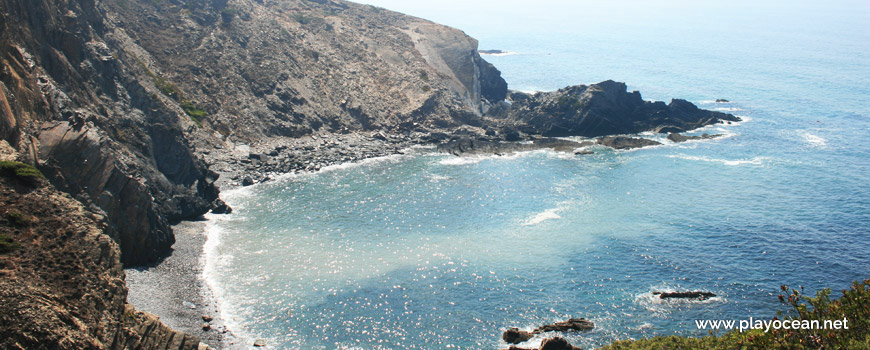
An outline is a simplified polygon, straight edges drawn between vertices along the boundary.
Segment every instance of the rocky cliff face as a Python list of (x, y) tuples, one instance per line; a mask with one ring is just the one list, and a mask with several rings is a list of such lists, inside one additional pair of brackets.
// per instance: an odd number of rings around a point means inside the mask
[(168, 221), (203, 215), (217, 198), (217, 189), (211, 185), (216, 177), (195, 157), (186, 137), (196, 126), (171, 99), (161, 95), (152, 81), (143, 78), (142, 68), (120, 58), (112, 28), (104, 22), (105, 12), (90, 0), (2, 0), (3, 27), (0, 36), (0, 90), (4, 91), (0, 104), (0, 136), (22, 152), (26, 161), (37, 164), (58, 188), (104, 211), (109, 221), (108, 232), (122, 247), (122, 260), (129, 265), (152, 261), (168, 250), (173, 241)]
[(344, 133), (362, 130), (380, 130), (398, 134), (416, 130), (431, 130), (481, 124), (482, 111), (505, 98), (507, 87), (497, 70), (478, 56), (477, 42), (461, 31), (374, 7), (336, 1), (188, 0), (0, 0), (3, 27), (0, 36), (0, 137), (22, 152), (27, 161), (38, 165), (56, 187), (103, 211), (108, 219), (107, 232), (121, 245), (123, 261), (129, 265), (151, 262), (167, 252), (174, 240), (168, 223), (197, 216), (220, 204), (214, 184), (218, 174), (208, 170), (200, 156), (233, 143), (253, 143), (273, 137), (296, 137), (316, 133)]
[[(88, 210), (67, 194), (59, 192), (34, 172), (16, 172), (20, 163), (2, 162), (0, 168), (0, 272), (0, 349), (200, 349), (199, 338), (173, 331), (162, 325), (155, 316), (136, 311), (126, 303), (127, 291), (118, 247), (111, 238), (103, 234), (106, 225), (105, 218)], [(16, 158), (5, 141), (0, 141), (0, 158)]]
[(286, 1), (234, 0), (224, 2), (105, 0), (103, 6), (107, 13), (107, 23), (124, 42), (131, 60), (138, 60), (157, 77), (177, 86), (184, 99), (205, 112), (199, 121), (221, 137), (248, 142), (271, 136), (297, 137), (317, 132), (344, 132), (360, 130), (408, 130), (418, 127), (445, 127), (462, 125), (477, 118), (486, 104), (503, 100), (506, 94), (504, 79), (477, 54), (477, 41), (458, 30), (375, 7), (340, 1), (290, 0)]

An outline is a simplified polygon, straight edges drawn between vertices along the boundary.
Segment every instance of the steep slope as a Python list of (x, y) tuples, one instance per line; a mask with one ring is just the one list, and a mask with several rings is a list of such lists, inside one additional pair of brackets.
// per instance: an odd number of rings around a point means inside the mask
[(498, 71), (478, 56), (476, 41), (458, 30), (374, 7), (336, 1), (166, 0), (0, 0), (2, 21), (0, 36), (0, 137), (25, 154), (26, 161), (38, 165), (56, 187), (105, 212), (109, 226), (106, 231), (121, 245), (123, 261), (130, 266), (154, 261), (168, 252), (174, 240), (169, 223), (200, 215), (221, 205), (215, 183), (218, 175), (207, 168), (201, 156), (238, 143), (254, 143), (274, 137), (294, 137), (323, 132), (344, 133), (359, 130), (378, 130), (396, 133), (480, 124), (482, 111), (505, 97), (507, 88)]
[(319, 131), (340, 132), (359, 130), (408, 130), (419, 126), (427, 129), (462, 125), (476, 120), (487, 104), (504, 100), (507, 86), (495, 68), (483, 61), (477, 52), (477, 41), (458, 30), (379, 8), (341, 1), (314, 1), (298, 0), (276, 1), (237, 0), (221, 2), (105, 0), (104, 5), (111, 25), (119, 36), (126, 34), (142, 51), (124, 49), (161, 78), (177, 86), (184, 99), (206, 112), (200, 120), (223, 137), (251, 141), (270, 136), (300, 136)]
[(136, 311), (126, 303), (127, 291), (118, 246), (103, 231), (107, 225), (101, 215), (92, 213), (71, 197), (54, 189), (34, 169), (8, 161), (15, 158), (6, 141), (0, 141), (0, 213), (0, 326), (0, 349), (200, 349), (199, 338), (173, 331), (161, 324), (155, 316)]
[(22, 152), (26, 161), (38, 165), (58, 188), (104, 211), (108, 219), (107, 232), (122, 246), (122, 261), (130, 265), (152, 261), (168, 250), (174, 240), (168, 222), (200, 215), (208, 210), (217, 197), (217, 189), (211, 184), (216, 177), (193, 154), (184, 135), (196, 126), (171, 99), (161, 95), (151, 80), (142, 78), (141, 68), (118, 58), (117, 49), (113, 49), (111, 29), (105, 25), (102, 14), (92, 0), (2, 0), (0, 43), (0, 87), (3, 97), (0, 101), (0, 136)]

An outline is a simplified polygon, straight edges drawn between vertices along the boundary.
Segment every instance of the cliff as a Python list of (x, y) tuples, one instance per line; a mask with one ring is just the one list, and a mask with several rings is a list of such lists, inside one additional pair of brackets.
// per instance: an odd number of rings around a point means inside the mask
[(137, 311), (125, 303), (127, 293), (118, 245), (102, 232), (106, 227), (105, 217), (90, 211), (68, 195), (58, 191), (45, 181), (39, 173), (23, 164), (10, 161), (17, 157), (5, 141), (0, 141), (0, 255), (0, 348), (9, 349), (202, 349), (198, 338), (174, 331), (162, 325), (155, 316)]
[(479, 124), (483, 110), (506, 97), (507, 86), (497, 70), (478, 56), (477, 42), (461, 31), (374, 7), (335, 1), (233, 1), (37, 0), (2, 0), (0, 44), (0, 137), (22, 152), (27, 161), (38, 166), (55, 186), (105, 213), (108, 219), (107, 233), (120, 244), (125, 265), (151, 263), (168, 252), (174, 240), (169, 223), (198, 216), (221, 205), (215, 183), (218, 175), (208, 169), (202, 155), (238, 143), (254, 143), (268, 138), (373, 130), (395, 133)]
[[(622, 83), (609, 82), (532, 95), (510, 92), (499, 71), (479, 56), (476, 40), (455, 29), (375, 7), (334, 0), (0, 0), (0, 143), (17, 152), (16, 159), (39, 169), (49, 182), (28, 190), (7, 179), (2, 185), (4, 210), (30, 213), (33, 225), (19, 227), (7, 218), (5, 232), (19, 246), (3, 258), (3, 334), (9, 347), (27, 348), (41, 340), (55, 348), (186, 348), (199, 341), (163, 327), (155, 317), (136, 312), (124, 304), (126, 294), (121, 266), (154, 263), (170, 252), (174, 239), (170, 223), (228, 209), (218, 197), (218, 185), (236, 181), (249, 184), (268, 176), (262, 173), (315, 170), (329, 164), (392, 153), (411, 144), (441, 142), (459, 134), (501, 143), (535, 136), (604, 135), (646, 131), (681, 131), (736, 118), (702, 109), (677, 99), (670, 104), (644, 102), (637, 92), (628, 93)], [(547, 147), (570, 147), (568, 143), (546, 140)]]

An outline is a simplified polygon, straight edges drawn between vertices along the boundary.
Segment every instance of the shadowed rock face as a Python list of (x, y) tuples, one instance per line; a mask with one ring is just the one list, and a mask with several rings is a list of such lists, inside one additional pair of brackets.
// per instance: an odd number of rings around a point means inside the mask
[(0, 101), (2, 113), (12, 115), (13, 123), (0, 117), (6, 140), (19, 150), (26, 161), (37, 164), (54, 185), (85, 203), (100, 209), (108, 219), (107, 233), (122, 246), (122, 262), (129, 265), (148, 263), (166, 253), (174, 241), (168, 222), (201, 215), (213, 207), (218, 191), (212, 184), (216, 177), (193, 153), (187, 137), (196, 127), (173, 100), (159, 92), (153, 81), (136, 62), (120, 58), (133, 47), (126, 47), (117, 40), (114, 27), (104, 21), (104, 13), (90, 0), (1, 0), (5, 27), (0, 40), (0, 84), (6, 101)]
[(612, 81), (607, 81), (587, 86), (583, 85), (567, 87), (553, 92), (543, 92), (532, 95), (514, 91), (510, 96), (512, 103), (510, 107), (493, 115), (494, 119), (501, 119), (504, 124), (512, 124), (529, 134), (539, 134), (552, 137), (569, 136), (595, 137), (608, 135), (631, 134), (647, 131), (655, 131), (680, 132), (726, 121), (739, 121), (738, 117), (728, 114), (700, 109), (693, 104), (684, 100), (674, 99), (670, 104), (644, 101), (639, 92), (626, 92), (626, 84)]
[(127, 291), (118, 247), (111, 238), (102, 233), (106, 225), (103, 216), (91, 212), (67, 194), (59, 192), (44, 180), (24, 183), (4, 172), (0, 178), (0, 233), (5, 244), (11, 242), (12, 249), (0, 249), (0, 329), (0, 349), (135, 349), (142, 348), (165, 349), (199, 349), (199, 338), (174, 331), (160, 323), (157, 317), (134, 310), (126, 301)]

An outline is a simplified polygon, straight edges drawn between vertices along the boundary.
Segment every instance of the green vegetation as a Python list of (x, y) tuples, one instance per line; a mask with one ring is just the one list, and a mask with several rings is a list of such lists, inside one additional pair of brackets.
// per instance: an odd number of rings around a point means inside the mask
[(6, 213), (6, 218), (9, 223), (14, 226), (27, 226), (32, 223), (31, 219), (27, 217), (23, 214), (17, 211), (11, 210)]
[(429, 92), (431, 90), (430, 86), (426, 85), (425, 85), (421, 87), (421, 90), (424, 92)]
[(37, 184), (40, 180), (45, 179), (44, 175), (36, 168), (28, 164), (12, 161), (0, 161), (0, 172), (3, 176), (12, 177), (31, 184)]
[(236, 8), (228, 7), (223, 8), (220, 13), (223, 23), (227, 24), (231, 22), (235, 16), (237, 12)]
[(204, 108), (202, 108), (186, 98), (180, 89), (176, 85), (162, 77), (159, 76), (152, 72), (143, 62), (139, 61), (140, 66), (145, 70), (148, 75), (152, 77), (158, 89), (165, 95), (176, 101), (184, 111), (198, 126), (202, 127), (202, 120), (208, 115)]
[(319, 18), (311, 16), (310, 16), (303, 14), (297, 14), (293, 17), (297, 22), (304, 25), (309, 24), (316, 21)]
[(788, 295), (779, 295), (781, 303), (788, 304), (790, 311), (783, 320), (822, 324), (826, 321), (833, 322), (848, 320), (848, 329), (833, 330), (805, 329), (771, 329), (768, 333), (760, 329), (741, 332), (734, 330), (721, 335), (712, 335), (700, 338), (674, 336), (658, 337), (633, 341), (620, 341), (603, 348), (607, 350), (664, 349), (866, 349), (870, 349), (870, 278), (862, 282), (854, 282), (850, 290), (843, 290), (840, 299), (831, 300), (831, 290), (827, 289), (817, 292), (815, 297), (804, 296), (801, 291), (782, 286), (782, 291)]
[(8, 235), (0, 233), (0, 253), (8, 253), (18, 248), (19, 244), (11, 239)]
[(429, 81), (429, 77), (427, 72), (422, 70), (420, 72), (420, 77), (423, 81), (427, 82)]

